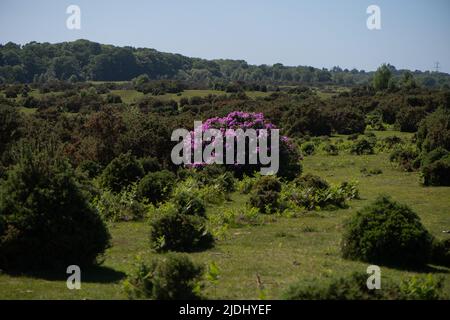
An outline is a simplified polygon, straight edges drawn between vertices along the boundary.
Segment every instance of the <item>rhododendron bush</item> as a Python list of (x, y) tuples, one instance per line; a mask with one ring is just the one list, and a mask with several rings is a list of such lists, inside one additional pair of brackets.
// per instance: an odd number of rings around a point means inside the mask
[[(263, 113), (254, 113), (235, 111), (224, 117), (215, 117), (205, 120), (200, 127), (191, 132), (191, 144), (193, 152), (205, 149), (206, 145), (218, 146), (216, 144), (222, 144), (219, 149), (223, 150), (223, 154), (220, 158), (227, 159), (231, 158), (229, 152), (233, 151), (231, 164), (229, 161), (224, 161), (226, 168), (235, 172), (237, 176), (241, 176), (245, 174), (251, 175), (262, 168), (268, 168), (267, 160), (263, 161), (262, 157), (264, 154), (261, 149), (261, 144), (257, 145), (254, 139), (252, 145), (252, 139), (248, 137), (245, 140), (245, 156), (245, 161), (239, 161), (239, 155), (233, 153), (237, 148), (236, 136), (240, 130), (247, 132), (252, 129), (256, 132), (257, 140), (261, 142), (260, 138), (265, 138), (267, 150), (272, 160), (278, 156), (279, 167), (276, 171), (277, 175), (290, 180), (301, 173), (300, 155), (296, 147), (289, 138), (284, 136), (280, 137), (276, 148), (274, 142), (274, 134), (278, 139), (278, 131), (275, 132), (276, 126), (266, 119)], [(211, 129), (215, 129), (225, 139), (217, 139), (210, 136), (210, 141), (196, 140), (194, 135), (198, 135), (198, 129), (204, 138)], [(194, 160), (192, 166), (197, 167), (203, 167), (209, 163), (213, 163), (217, 155), (213, 152), (207, 158), (200, 162)], [(233, 137), (233, 146), (230, 146), (229, 136)], [(254, 161), (250, 161), (253, 156)]]

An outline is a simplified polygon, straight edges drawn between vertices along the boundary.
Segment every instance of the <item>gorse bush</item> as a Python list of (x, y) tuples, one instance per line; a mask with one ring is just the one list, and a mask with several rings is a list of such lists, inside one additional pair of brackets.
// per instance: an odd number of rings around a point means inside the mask
[(357, 140), (356, 140), (351, 147), (350, 151), (352, 154), (363, 155), (373, 154), (374, 152), (374, 143), (365, 138), (361, 138)]
[(158, 259), (154, 259), (149, 265), (145, 264), (141, 259), (138, 259), (133, 273), (128, 276), (123, 285), (126, 293), (130, 299), (174, 300), (195, 300), (200, 299), (200, 282), (203, 272), (203, 267), (194, 263), (185, 255), (170, 253)]
[(330, 187), (330, 186), (327, 181), (316, 175), (314, 175), (309, 173), (298, 177), (293, 181), (295, 185), (301, 188), (309, 188), (322, 189), (326, 189)]
[(279, 207), (279, 195), (281, 191), (282, 187), (281, 183), (276, 177), (270, 176), (264, 176), (257, 181), (253, 187), (252, 193), (250, 195), (249, 203), (254, 207), (259, 209), (263, 213), (272, 213), (276, 211)]
[(206, 209), (203, 201), (195, 193), (191, 193), (187, 191), (182, 191), (175, 194), (172, 200), (179, 212), (183, 214), (200, 216), (201, 217), (206, 217)]
[(421, 175), (423, 180), (423, 184), (426, 186), (450, 186), (450, 154), (440, 159), (422, 167), (421, 171)]
[(150, 235), (151, 247), (157, 251), (173, 251), (190, 252), (211, 247), (214, 241), (212, 235), (208, 232), (206, 224), (206, 219), (197, 215), (181, 214), (175, 209), (165, 214), (153, 218), (150, 223), (151, 227)]
[(450, 150), (450, 110), (441, 108), (426, 117), (421, 123), (417, 133), (417, 144), (420, 150), (424, 153), (429, 152), (439, 147), (441, 147), (447, 150)]
[(433, 242), (431, 258), (431, 262), (434, 264), (441, 265), (448, 267), (450, 267), (450, 239), (441, 240), (435, 239), (434, 238)]
[(140, 180), (137, 189), (137, 193), (140, 199), (148, 199), (151, 203), (156, 203), (167, 199), (172, 191), (174, 185), (176, 180), (176, 175), (166, 169), (161, 171), (148, 173), (145, 177)]
[(306, 143), (302, 144), (301, 149), (302, 153), (309, 156), (314, 154), (315, 152), (315, 144), (312, 142), (304, 142)]
[(409, 172), (417, 170), (420, 166), (419, 156), (417, 150), (410, 146), (406, 146), (400, 145), (395, 148), (393, 152), (390, 154), (389, 158), (391, 162), (396, 162), (400, 168), (404, 170)]
[(94, 264), (98, 256), (102, 254), (109, 245), (110, 235), (104, 223), (98, 214), (89, 204), (85, 195), (81, 190), (76, 180), (74, 171), (66, 161), (52, 151), (44, 150), (33, 150), (29, 147), (25, 147), (17, 164), (8, 171), (6, 180), (1, 183), (0, 194), (0, 268), (7, 270), (14, 269), (31, 270), (35, 269), (67, 267), (72, 264), (82, 266)]
[(446, 298), (442, 291), (443, 285), (443, 278), (436, 279), (431, 274), (424, 277), (420, 277), (414, 276), (399, 283), (383, 281), (381, 290), (369, 290), (366, 283), (368, 275), (364, 273), (354, 273), (348, 276), (333, 278), (326, 283), (321, 285), (313, 284), (305, 284), (304, 281), (292, 285), (282, 294), (281, 299), (288, 300), (437, 300)]
[(342, 253), (344, 258), (388, 265), (411, 266), (417, 267), (425, 265), (429, 260), (431, 252), (432, 238), (430, 234), (421, 223), (418, 215), (408, 207), (393, 201), (389, 197), (382, 196), (368, 206), (359, 211), (350, 219), (345, 224), (342, 242)]
[(104, 170), (100, 178), (100, 182), (103, 188), (109, 189), (115, 192), (119, 192), (125, 187), (136, 181), (143, 176), (143, 171), (142, 167), (135, 157), (129, 152), (128, 153), (119, 155), (119, 156), (111, 161)]

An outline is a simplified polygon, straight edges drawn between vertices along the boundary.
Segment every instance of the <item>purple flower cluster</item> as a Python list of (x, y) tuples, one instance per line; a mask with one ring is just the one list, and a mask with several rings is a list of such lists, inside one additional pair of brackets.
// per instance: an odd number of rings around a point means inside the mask
[[(266, 119), (265, 118), (263, 113), (255, 113), (238, 111), (234, 111), (223, 117), (214, 117), (208, 119), (202, 123), (201, 131), (204, 132), (209, 129), (216, 129), (220, 130), (223, 136), (230, 136), (234, 135), (234, 130), (241, 129), (245, 131), (247, 129), (252, 129), (256, 130), (258, 137), (262, 134), (270, 134), (270, 129), (276, 129), (276, 126)], [(280, 145), (293, 150), (294, 146), (288, 137), (282, 135)], [(194, 131), (191, 131), (191, 145), (194, 150), (203, 147), (203, 144), (197, 145), (194, 140)], [(196, 167), (200, 167), (204, 165), (204, 163), (194, 163), (190, 166)], [(210, 143), (214, 144), (214, 140)]]

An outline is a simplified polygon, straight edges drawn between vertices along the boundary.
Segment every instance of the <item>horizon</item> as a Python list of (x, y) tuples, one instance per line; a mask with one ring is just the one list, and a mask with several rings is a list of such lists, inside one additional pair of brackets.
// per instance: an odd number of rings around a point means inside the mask
[[(286, 66), (308, 66), (331, 69), (335, 66), (351, 70), (375, 71), (380, 64), (388, 63), (400, 70), (435, 71), (435, 63), (440, 62), (440, 72), (450, 73), (450, 45), (446, 31), (450, 29), (450, 22), (446, 17), (450, 3), (444, 0), (433, 1), (431, 5), (421, 1), (410, 2), (403, 0), (392, 3), (385, 0), (359, 1), (354, 0), (338, 3), (327, 0), (316, 2), (287, 0), (280, 4), (270, 0), (262, 2), (250, 1), (241, 4), (234, 0), (226, 3), (210, 3), (200, 0), (188, 4), (177, 0), (165, 2), (158, 1), (144, 2), (139, 0), (133, 1), (134, 7), (127, 3), (109, 3), (103, 0), (93, 2), (84, 1), (62, 1), (56, 4), (48, 0), (42, 1), (37, 5), (21, 0), (5, 0), (0, 5), (0, 43), (12, 42), (23, 45), (32, 41), (55, 43), (66, 42), (83, 39), (104, 44), (155, 49), (162, 52), (176, 53), (189, 57), (196, 57), (209, 60), (221, 59), (244, 60), (253, 65), (281, 63)], [(81, 30), (69, 30), (66, 26), (67, 15), (66, 10), (73, 3), (81, 8)], [(372, 4), (379, 5), (381, 12), (381, 30), (369, 30), (365, 24), (369, 16), (366, 12), (367, 7)]]
[[(202, 59), (210, 61), (219, 60), (223, 60), (246, 61), (249, 65), (258, 66), (266, 65), (269, 66), (273, 66), (275, 64), (262, 63), (264, 64), (253, 64), (243, 59), (235, 58), (237, 59), (225, 58), (215, 58), (209, 59), (201, 57), (193, 56), (187, 56), (181, 53), (175, 52), (170, 52), (162, 51), (157, 48), (134, 46), (127, 45), (125, 46), (119, 46), (114, 44), (108, 43), (99, 43), (102, 45), (119, 47), (123, 48), (128, 47), (135, 49), (148, 49), (155, 50), (162, 53), (174, 54), (178, 54), (190, 58), (198, 59)], [(330, 68), (317, 66), (303, 65), (302, 64), (296, 65), (282, 65), (285, 67), (291, 68), (300, 67), (312, 67), (318, 69), (323, 69), (330, 70), (334, 67), (339, 67), (343, 70), (351, 71), (352, 69), (356, 69), (358, 72), (363, 71), (367, 73), (372, 73), (376, 72), (378, 67), (373, 70), (369, 70), (356, 68), (348, 69), (350, 68), (344, 68), (338, 65)], [(75, 40), (58, 42), (40, 42), (32, 41), (25, 43), (19, 43), (11, 42), (22, 47), (31, 43), (48, 43), (54, 45), (60, 44), (65, 42), (86, 41), (92, 42), (96, 42), (89, 39), (80, 38)], [(417, 71), (424, 73), (428, 72), (433, 73), (433, 70), (407, 69), (399, 68), (391, 63), (387, 61), (382, 63), (394, 67), (396, 71), (409, 71), (413, 73)], [(439, 74), (450, 75), (450, 72), (439, 71)], [(4, 46), (11, 41), (4, 43), (0, 42), (0, 45)]]

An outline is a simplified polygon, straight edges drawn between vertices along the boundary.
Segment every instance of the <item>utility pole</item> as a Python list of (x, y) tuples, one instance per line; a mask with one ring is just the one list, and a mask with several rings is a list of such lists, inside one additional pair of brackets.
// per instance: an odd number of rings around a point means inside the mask
[(439, 72), (440, 64), (438, 61), (436, 62), (435, 63), (435, 72), (438, 73)]

